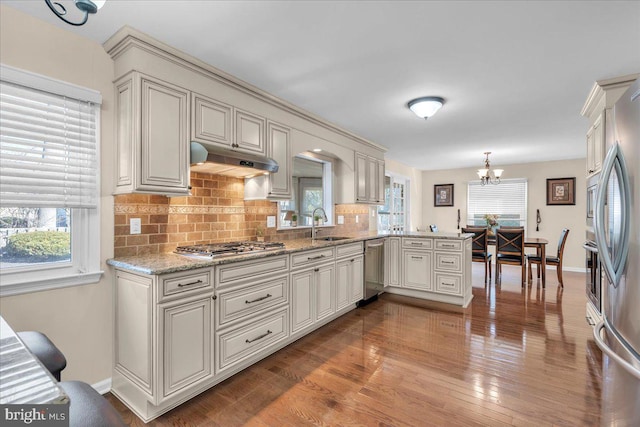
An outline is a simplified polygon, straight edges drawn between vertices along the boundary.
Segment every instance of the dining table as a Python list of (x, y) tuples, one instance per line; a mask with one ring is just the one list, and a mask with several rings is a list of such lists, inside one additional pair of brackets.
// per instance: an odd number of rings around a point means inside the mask
[[(524, 242), (524, 248), (536, 248), (536, 255), (540, 257), (541, 261), (540, 269), (541, 271), (541, 276), (543, 287), (546, 285), (546, 246), (549, 242), (547, 239), (534, 237), (525, 237)], [(488, 245), (496, 245), (496, 236), (488, 236)]]

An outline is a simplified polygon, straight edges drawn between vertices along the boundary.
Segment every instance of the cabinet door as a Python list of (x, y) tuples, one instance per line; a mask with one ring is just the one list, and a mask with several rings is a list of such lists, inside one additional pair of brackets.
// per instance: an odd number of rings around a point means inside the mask
[(385, 286), (400, 286), (401, 282), (400, 276), (401, 254), (401, 239), (398, 237), (391, 237), (387, 239), (385, 249), (385, 262), (386, 266), (385, 271)]
[(335, 313), (335, 268), (334, 264), (331, 264), (320, 267), (314, 269), (315, 278), (316, 310), (316, 321)]
[(314, 272), (311, 268), (291, 275), (291, 331), (295, 332), (312, 325), (314, 322), (313, 307), (314, 303), (313, 296), (313, 288)]
[(212, 300), (208, 294), (206, 297), (191, 302), (172, 305), (167, 304), (160, 306), (163, 331), (163, 352), (164, 356), (163, 377), (163, 396), (166, 397), (199, 380), (212, 376)]
[(378, 204), (383, 204), (385, 200), (385, 162), (382, 160), (376, 160), (377, 168), (377, 177), (376, 198)]
[(593, 140), (593, 164), (595, 173), (601, 171), (605, 151), (604, 142), (605, 144), (604, 131), (603, 115), (602, 113), (594, 123)]
[(363, 299), (364, 275), (364, 256), (359, 256), (350, 260), (351, 267), (352, 273), (350, 302), (355, 303)]
[(367, 200), (372, 203), (377, 203), (378, 199), (378, 190), (377, 192), (378, 184), (378, 170), (377, 161), (375, 158), (367, 157), (367, 164)]
[(141, 99), (141, 166), (139, 172), (139, 190), (160, 191), (164, 188), (188, 191), (189, 175), (189, 137), (188, 128), (189, 106), (189, 93), (181, 88), (143, 77), (141, 85), (142, 94)]
[(192, 139), (198, 141), (204, 141), (227, 147), (231, 147), (233, 143), (233, 129), (232, 125), (233, 113), (232, 107), (222, 103), (197, 94), (192, 94)]
[(409, 288), (414, 288), (424, 290), (432, 290), (432, 284), (431, 276), (432, 270), (432, 253), (424, 251), (417, 251), (403, 250), (403, 273), (404, 281), (403, 286)]
[(352, 260), (346, 259), (336, 263), (336, 310), (340, 310), (348, 305), (351, 301), (351, 293), (352, 295), (351, 283), (353, 275)]
[(267, 128), (268, 142), (268, 156), (274, 159), (278, 163), (279, 168), (277, 173), (269, 175), (270, 188), (267, 197), (270, 199), (277, 199), (288, 200), (292, 198), (292, 169), (290, 129), (269, 121)]
[(236, 110), (236, 122), (235, 147), (243, 150), (255, 152), (262, 154), (266, 154), (265, 139), (265, 119), (244, 111)]
[(368, 164), (367, 161), (367, 157), (364, 155), (359, 153), (355, 153), (355, 162), (356, 202), (368, 202), (367, 179), (368, 178), (367, 169)]

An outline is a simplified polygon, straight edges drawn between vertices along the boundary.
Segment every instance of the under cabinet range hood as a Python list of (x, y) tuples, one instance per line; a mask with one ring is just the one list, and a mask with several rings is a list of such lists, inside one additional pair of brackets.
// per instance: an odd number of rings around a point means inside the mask
[(241, 178), (249, 178), (258, 175), (273, 173), (277, 172), (279, 167), (276, 161), (266, 156), (241, 152), (198, 142), (191, 142), (190, 156), (191, 162), (191, 170), (197, 172), (229, 176)]

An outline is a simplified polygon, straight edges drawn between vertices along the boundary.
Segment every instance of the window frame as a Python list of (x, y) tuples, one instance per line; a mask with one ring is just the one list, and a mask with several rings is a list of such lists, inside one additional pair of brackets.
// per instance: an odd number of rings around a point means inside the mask
[[(528, 178), (514, 178), (512, 179), (503, 179), (499, 185), (488, 184), (481, 186), (480, 180), (469, 181), (467, 187), (467, 197), (466, 201), (467, 205), (466, 224), (475, 224), (475, 220), (474, 215), (480, 214), (484, 215), (488, 214), (505, 215), (505, 214), (502, 210), (494, 208), (489, 212), (483, 212), (481, 213), (472, 211), (472, 203), (470, 203), (471, 189), (473, 187), (482, 187), (481, 191), (489, 190), (491, 188), (504, 188), (506, 184), (523, 184), (524, 188), (522, 196), (523, 205), (520, 209), (521, 217), (519, 226), (528, 227)], [(486, 226), (486, 224), (482, 224), (478, 226)], [(500, 216), (498, 219), (498, 223), (500, 223)]]
[[(385, 205), (377, 207), (378, 220), (377, 223), (378, 231), (392, 231), (396, 232), (403, 231), (410, 231), (410, 224), (411, 188), (411, 180), (409, 177), (391, 172), (386, 172), (384, 176), (389, 178), (389, 185), (387, 193), (386, 180), (385, 178)], [(393, 194), (394, 183), (405, 186), (403, 190), (404, 196), (403, 200), (404, 210), (402, 229), (398, 228), (391, 230), (392, 226), (397, 226), (397, 224), (391, 224), (391, 219), (397, 217), (398, 214), (395, 210), (395, 206)], [(389, 215), (389, 230), (380, 229), (381, 224), (380, 215)], [(381, 213), (386, 206), (387, 208), (387, 197), (389, 202), (388, 205), (389, 209), (388, 213)]]
[[(100, 268), (100, 194), (97, 194), (95, 208), (71, 208), (71, 225), (70, 229), (71, 247), (71, 261), (58, 263), (34, 263), (29, 265), (0, 270), (0, 297), (22, 294), (46, 290), (97, 283), (104, 272)], [(54, 94), (97, 104), (95, 121), (96, 179), (96, 189), (100, 192), (101, 103), (102, 98), (99, 92), (37, 74), (0, 64), (0, 68), (3, 81)]]

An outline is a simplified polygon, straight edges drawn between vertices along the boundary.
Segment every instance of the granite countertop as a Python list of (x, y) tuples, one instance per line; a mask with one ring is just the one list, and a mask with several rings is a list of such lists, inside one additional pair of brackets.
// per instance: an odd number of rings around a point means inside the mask
[(151, 275), (164, 274), (237, 262), (297, 252), (301, 251), (334, 246), (385, 237), (408, 237), (449, 239), (464, 240), (474, 235), (468, 233), (422, 232), (386, 233), (368, 232), (342, 240), (332, 241), (319, 240), (313, 241), (309, 238), (286, 241), (284, 248), (275, 250), (261, 251), (216, 258), (180, 255), (173, 253), (163, 253), (114, 258), (106, 260), (108, 265), (129, 271)]

